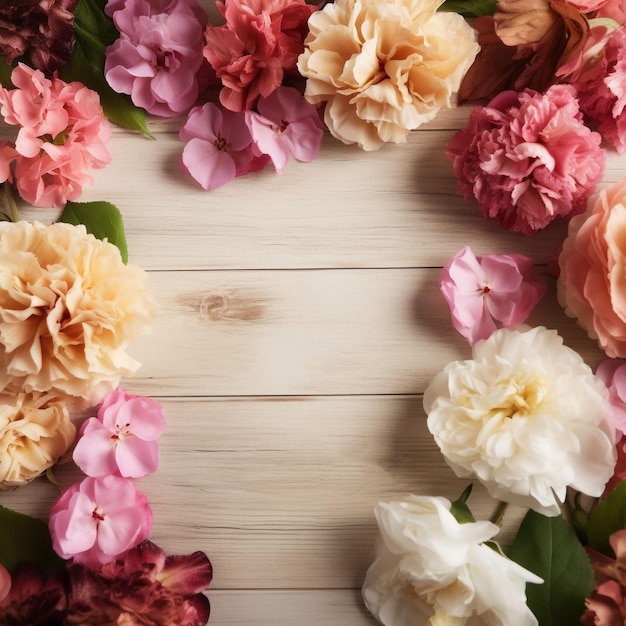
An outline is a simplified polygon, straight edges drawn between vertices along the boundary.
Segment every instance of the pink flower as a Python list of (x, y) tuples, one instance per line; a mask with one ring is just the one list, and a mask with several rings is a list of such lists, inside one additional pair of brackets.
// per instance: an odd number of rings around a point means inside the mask
[(610, 419), (611, 425), (623, 434), (626, 434), (626, 360), (620, 359), (608, 359), (600, 363), (596, 371), (596, 375), (602, 380), (609, 390), (609, 401), (612, 409)]
[(129, 94), (134, 104), (153, 114), (166, 117), (177, 115), (190, 108), (197, 99), (200, 89), (199, 78), (203, 61), (203, 28), (206, 23), (206, 15), (201, 12), (197, 4), (187, 0), (129, 0), (120, 8), (112, 12), (114, 22), (122, 36), (106, 50), (105, 77), (112, 88), (121, 93)]
[(213, 190), (229, 182), (236, 177), (261, 168), (267, 163), (267, 157), (256, 155), (253, 150), (252, 136), (245, 122), (244, 114), (224, 110), (212, 103), (207, 103), (200, 107), (196, 107), (191, 110), (187, 121), (180, 131), (179, 138), (187, 142), (181, 157), (181, 167), (191, 175), (205, 190)]
[(450, 143), (446, 154), (453, 162), (454, 171), (459, 181), (459, 191), (468, 199), (474, 194), (484, 215), (499, 222), (503, 227), (526, 234), (532, 234), (544, 228), (558, 216), (566, 216), (584, 211), (588, 199), (603, 175), (606, 157), (600, 146), (601, 137), (583, 124), (573, 86), (556, 85), (549, 88), (544, 95), (528, 89), (520, 93), (510, 91), (501, 93), (486, 106), (474, 109), (470, 116), (469, 127), (456, 133)]
[(613, 474), (605, 486), (604, 495), (608, 494), (615, 489), (618, 485), (626, 476), (626, 435), (623, 436), (617, 441), (616, 446), (617, 459)]
[(295, 88), (279, 87), (267, 97), (261, 97), (257, 105), (258, 113), (247, 111), (245, 119), (258, 151), (269, 156), (278, 172), (281, 173), (286, 165), (291, 153), (297, 161), (310, 162), (316, 158), (320, 149), (324, 131), (316, 108), (305, 100)]
[(78, 442), (73, 452), (73, 460), (84, 473), (90, 476), (103, 476), (107, 474), (116, 474), (126, 477), (138, 478), (156, 471), (159, 461), (158, 440), (165, 426), (165, 420), (161, 404), (147, 397), (130, 395), (121, 389), (116, 389), (107, 395), (99, 409), (97, 417), (91, 417), (84, 422), (80, 432)]
[(546, 288), (545, 282), (534, 266), (531, 258), (518, 254), (484, 255), (475, 257), (471, 249), (466, 246), (450, 260), (442, 270), (440, 280), (440, 289), (451, 310), (453, 324), (457, 331), (466, 338), (471, 345), (482, 339), (488, 338), (498, 327), (496, 321), (507, 327), (513, 327), (522, 324), (544, 293)]
[(145, 495), (136, 490), (131, 480), (113, 475), (108, 475), (103, 477), (88, 477), (67, 489), (54, 504), (50, 512), (49, 527), (54, 549), (60, 557), (67, 559), (73, 558), (75, 562), (83, 563), (90, 568), (113, 561), (147, 538), (152, 526), (152, 512)]
[(223, 2), (217, 0), (216, 5), (226, 22), (223, 26), (208, 26), (205, 33), (206, 43), (204, 55), (224, 85), (220, 93), (220, 103), (229, 110), (240, 111), (251, 109), (260, 96), (268, 97), (283, 81), (284, 74), (290, 72), (298, 75), (295, 69), (298, 57), (304, 50), (303, 41), (308, 32), (307, 20), (317, 7), (306, 4), (304, 0), (227, 0)]

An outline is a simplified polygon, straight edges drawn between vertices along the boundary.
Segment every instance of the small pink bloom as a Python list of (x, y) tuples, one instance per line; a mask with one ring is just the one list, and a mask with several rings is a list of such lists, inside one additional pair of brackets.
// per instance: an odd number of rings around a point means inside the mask
[(622, 359), (607, 359), (600, 363), (597, 369), (596, 374), (604, 383), (609, 390), (609, 401), (612, 409), (610, 419), (611, 425), (622, 434), (626, 434), (626, 360)]
[(279, 87), (267, 97), (260, 97), (257, 105), (258, 113), (246, 110), (245, 119), (258, 151), (269, 156), (278, 172), (281, 173), (286, 165), (290, 154), (298, 161), (309, 162), (315, 159), (319, 152), (323, 136), (323, 127), (316, 108), (303, 98), (295, 88)]
[(442, 271), (440, 279), (440, 289), (451, 310), (453, 324), (457, 331), (466, 338), (471, 345), (482, 339), (488, 338), (498, 327), (496, 321), (506, 327), (513, 327), (522, 324), (544, 293), (546, 288), (545, 282), (534, 266), (531, 258), (518, 254), (484, 255), (475, 257), (470, 248), (466, 247), (450, 259)]
[(66, 559), (72, 558), (77, 562), (93, 567), (113, 561), (147, 538), (152, 526), (152, 512), (145, 495), (136, 490), (131, 480), (113, 475), (109, 475), (102, 477), (87, 477), (81, 482), (73, 485), (64, 492), (52, 507), (49, 522), (49, 527), (54, 548), (58, 555)]
[(74, 461), (83, 472), (90, 476), (102, 476), (108, 474), (116, 474), (126, 477), (138, 478), (156, 471), (159, 461), (158, 440), (165, 426), (165, 420), (161, 405), (154, 400), (143, 396), (133, 396), (120, 389), (116, 389), (107, 395), (99, 409), (97, 417), (91, 417), (84, 422), (73, 455)]

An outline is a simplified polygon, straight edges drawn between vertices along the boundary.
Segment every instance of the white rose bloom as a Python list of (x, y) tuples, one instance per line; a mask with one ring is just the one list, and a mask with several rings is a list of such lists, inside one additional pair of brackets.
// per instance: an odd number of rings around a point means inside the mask
[(500, 528), (488, 521), (459, 524), (450, 511), (450, 502), (444, 498), (408, 496), (404, 501), (378, 504), (376, 515), (382, 538), (377, 557), (369, 569), (363, 587), (363, 596), (366, 606), (381, 623), (387, 626), (535, 626), (538, 622), (526, 605), (525, 586), (527, 582), (542, 583), (541, 579), (482, 543), (496, 535)]
[(515, 330), (505, 328), (495, 331), (488, 339), (475, 343), (472, 360), (451, 362), (434, 378), (424, 394), (424, 407), (428, 417), (428, 427), (451, 468), (460, 477), (476, 476), (494, 497), (514, 504), (529, 507), (544, 515), (558, 515), (568, 487), (594, 497), (600, 496), (606, 483), (612, 475), (615, 462), (614, 432), (607, 422), (608, 408), (606, 388), (576, 352), (563, 345), (563, 340), (555, 331), (540, 327), (531, 329), (525, 327)]

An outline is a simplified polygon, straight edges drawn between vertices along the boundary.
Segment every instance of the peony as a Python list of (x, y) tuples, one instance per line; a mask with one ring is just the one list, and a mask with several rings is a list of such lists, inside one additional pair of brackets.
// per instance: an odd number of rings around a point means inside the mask
[(528, 89), (519, 94), (511, 91), (501, 93), (485, 107), (478, 107), (471, 112), (468, 128), (457, 132), (450, 142), (446, 154), (453, 163), (453, 168), (459, 182), (459, 189), (466, 199), (475, 196), (482, 213), (506, 228), (529, 235), (543, 229), (557, 217), (584, 211), (588, 199), (603, 176), (606, 157), (600, 146), (601, 137), (584, 126), (573, 86), (558, 85), (549, 88), (544, 95)]
[(16, 223), (0, 222), (0, 390), (18, 385), (27, 391), (49, 391), (53, 389), (97, 403), (108, 391), (116, 387), (122, 377), (135, 371), (139, 364), (128, 355), (126, 350), (130, 341), (149, 330), (154, 314), (154, 308), (147, 292), (145, 271), (135, 265), (124, 265), (118, 248), (87, 233), (85, 227), (59, 223), (49, 225), (21, 221)]
[(314, 104), (326, 103), (324, 119), (332, 134), (345, 143), (357, 144), (366, 150), (376, 150), (386, 142), (404, 143), (409, 131), (432, 119), (441, 108), (450, 106), (451, 98), (478, 51), (474, 31), (460, 15), (445, 12), (437, 13), (441, 0), (337, 0), (311, 16), (309, 23), (310, 32), (305, 41), (305, 50), (297, 62), (300, 73), (307, 78), (305, 97)]
[(557, 285), (558, 298), (567, 315), (577, 318), (578, 323), (585, 329), (591, 338), (596, 339), (609, 357), (626, 357), (626, 258), (624, 251), (626, 216), (626, 180), (604, 188), (589, 210), (571, 221), (568, 234), (559, 257), (560, 275)]
[(561, 337), (555, 331), (539, 328), (497, 329), (489, 338), (474, 344), (472, 360), (451, 362), (431, 382), (424, 395), (424, 407), (428, 417), (428, 427), (448, 464), (459, 477), (476, 476), (494, 498), (533, 509), (544, 515), (558, 515), (568, 486), (590, 496), (600, 496), (613, 471), (615, 463), (614, 433), (609, 423), (608, 391), (576, 352), (564, 345)]
[(376, 559), (369, 569), (363, 587), (365, 605), (384, 626), (405, 626), (478, 623), (494, 626), (535, 626), (537, 621), (526, 605), (525, 583), (542, 583), (538, 577), (484, 544), (498, 533), (499, 528), (490, 522), (482, 521), (459, 524), (450, 511), (450, 502), (440, 497), (408, 496), (405, 500), (379, 504), (375, 511), (382, 539)]
[(0, 489), (20, 486), (32, 480), (57, 462), (67, 451), (73, 442), (75, 435), (75, 428), (71, 421), (65, 404), (62, 399), (53, 395), (35, 392), (30, 394), (22, 393), (1, 394), (0, 399)]

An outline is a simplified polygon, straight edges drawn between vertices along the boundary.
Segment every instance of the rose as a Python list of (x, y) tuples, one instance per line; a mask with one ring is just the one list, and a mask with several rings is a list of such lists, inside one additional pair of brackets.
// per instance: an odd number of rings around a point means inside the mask
[(414, 626), (418, 624), (464, 624), (472, 617), (479, 619), (481, 624), (528, 626), (537, 625), (536, 620), (526, 605), (525, 582), (541, 583), (541, 579), (482, 543), (496, 535), (499, 529), (495, 524), (485, 521), (459, 524), (450, 511), (450, 502), (441, 497), (409, 496), (403, 500), (389, 503), (379, 503), (375, 511), (382, 539), (376, 559), (369, 569), (363, 587), (363, 595), (367, 608), (386, 626)]

